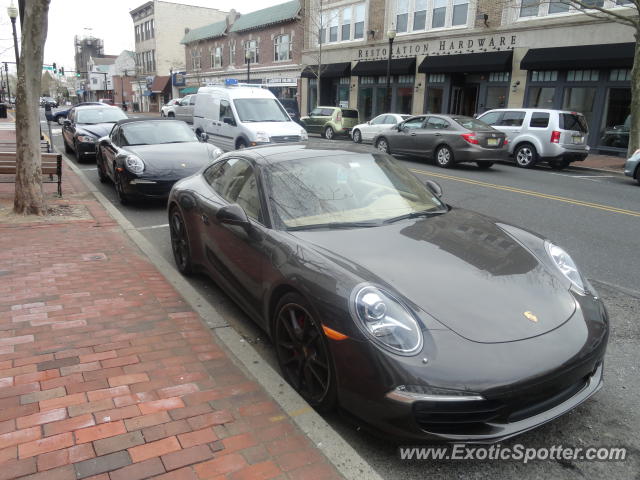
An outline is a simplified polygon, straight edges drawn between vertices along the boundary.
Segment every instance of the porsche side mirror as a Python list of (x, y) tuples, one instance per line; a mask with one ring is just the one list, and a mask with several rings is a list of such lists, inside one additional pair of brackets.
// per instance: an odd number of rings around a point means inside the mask
[(436, 182), (431, 180), (427, 180), (425, 183), (427, 188), (437, 197), (440, 198), (442, 197), (443, 193), (442, 187)]
[(242, 227), (247, 231), (251, 225), (245, 211), (237, 204), (232, 204), (227, 206), (220, 208), (216, 214), (217, 220), (222, 224), (236, 225)]

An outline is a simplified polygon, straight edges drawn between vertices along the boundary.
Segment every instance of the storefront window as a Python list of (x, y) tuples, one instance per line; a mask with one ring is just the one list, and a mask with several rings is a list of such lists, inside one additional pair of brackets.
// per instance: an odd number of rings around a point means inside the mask
[(591, 87), (587, 88), (579, 87), (569, 87), (565, 89), (563, 100), (563, 109), (582, 113), (587, 121), (590, 131), (593, 127), (592, 122), (594, 102), (597, 88)]
[(508, 93), (508, 87), (487, 87), (487, 96), (485, 105), (485, 109), (490, 110), (488, 109), (503, 108), (506, 106), (506, 102)]
[(429, 87), (427, 93), (427, 106), (426, 113), (442, 113), (443, 99), (444, 93), (444, 89), (439, 87)]
[(310, 111), (317, 106), (317, 79), (313, 78), (309, 79), (308, 98), (308, 111)]
[(395, 113), (407, 114), (411, 114), (412, 107), (413, 91), (413, 87), (399, 87), (397, 90), (396, 104)]
[(531, 87), (529, 90), (528, 102), (528, 106), (534, 108), (543, 108), (552, 109), (554, 108), (555, 94), (555, 87)]
[(373, 115), (373, 97), (374, 87), (366, 87), (360, 86), (358, 93), (358, 108), (361, 119), (370, 119)]
[(629, 140), (630, 118), (631, 90), (628, 88), (610, 88), (607, 92), (607, 96), (603, 118), (603, 125), (600, 136), (599, 145), (605, 147), (627, 149)]

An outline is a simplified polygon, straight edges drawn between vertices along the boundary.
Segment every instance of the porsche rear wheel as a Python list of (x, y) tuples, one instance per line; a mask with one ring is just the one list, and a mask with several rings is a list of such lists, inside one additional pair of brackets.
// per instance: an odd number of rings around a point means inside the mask
[(296, 293), (288, 293), (280, 300), (276, 309), (274, 329), (274, 339), (279, 365), (286, 380), (307, 402), (320, 411), (328, 411), (336, 407), (336, 383), (333, 363), (326, 339), (320, 322), (311, 315), (309, 306), (302, 296)]
[(178, 269), (183, 275), (190, 275), (193, 271), (187, 231), (182, 216), (177, 207), (173, 207), (170, 212), (169, 220), (171, 244), (175, 262)]

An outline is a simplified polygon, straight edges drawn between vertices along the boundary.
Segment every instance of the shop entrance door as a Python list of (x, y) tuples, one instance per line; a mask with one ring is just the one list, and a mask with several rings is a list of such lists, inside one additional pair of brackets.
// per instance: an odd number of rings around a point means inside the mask
[(453, 86), (451, 92), (450, 113), (456, 115), (473, 116), (477, 111), (477, 105), (479, 85), (464, 85), (462, 86)]

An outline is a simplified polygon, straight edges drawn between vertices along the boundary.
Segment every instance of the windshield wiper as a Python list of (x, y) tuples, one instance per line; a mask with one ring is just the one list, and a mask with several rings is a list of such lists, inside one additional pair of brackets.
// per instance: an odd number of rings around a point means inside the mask
[(320, 229), (326, 228), (327, 229), (359, 228), (366, 228), (375, 227), (381, 224), (377, 222), (329, 222), (327, 223), (304, 225), (300, 225), (286, 228), (289, 231)]
[(434, 210), (425, 210), (413, 212), (395, 217), (390, 218), (383, 221), (384, 224), (388, 224), (393, 223), (400, 220), (416, 218), (421, 217), (430, 217), (440, 215), (446, 213), (446, 211), (440, 210), (432, 211)]

